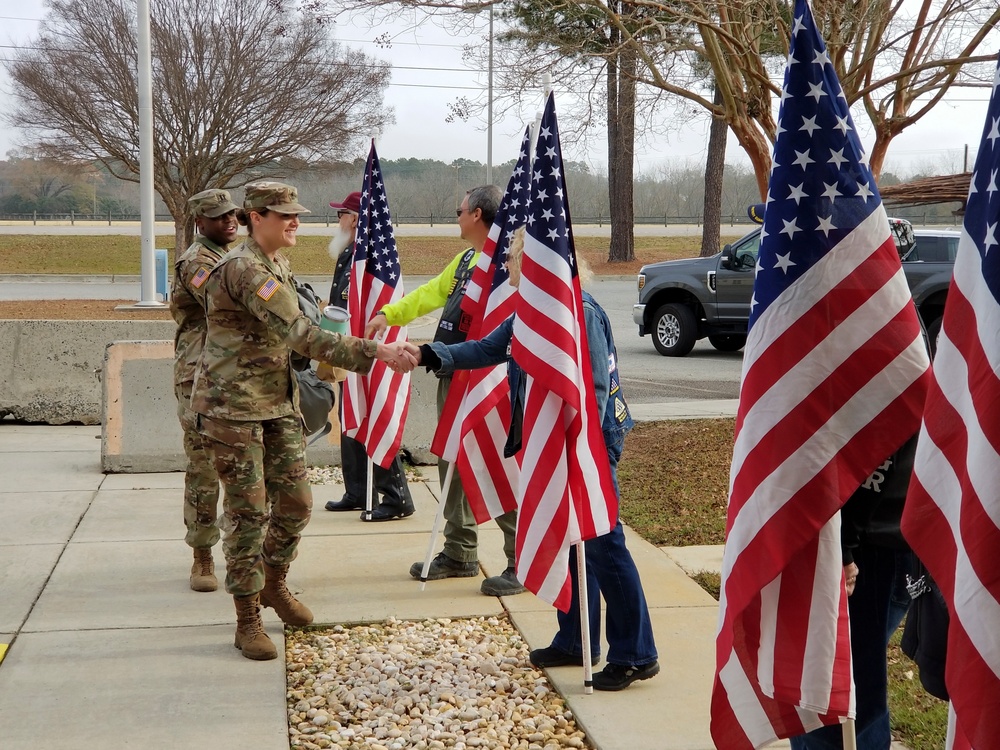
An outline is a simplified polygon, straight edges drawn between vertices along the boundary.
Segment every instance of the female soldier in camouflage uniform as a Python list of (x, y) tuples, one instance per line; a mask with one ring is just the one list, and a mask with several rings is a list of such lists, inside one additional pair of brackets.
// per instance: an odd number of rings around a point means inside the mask
[(264, 182), (247, 185), (243, 207), (236, 216), (251, 236), (222, 259), (207, 279), (208, 327), (204, 349), (195, 380), (191, 408), (198, 413), (201, 428), (212, 449), (215, 465), (224, 488), (223, 547), (227, 563), (226, 590), (234, 596), (237, 618), (235, 645), (248, 658), (260, 660), (276, 658), (276, 648), (263, 630), (258, 606), (273, 607), (285, 624), (302, 625), (312, 622), (312, 612), (290, 594), (284, 582), (290, 562), (295, 558), (299, 538), (311, 515), (312, 495), (306, 476), (302, 422), (298, 412), (298, 389), (290, 364), (291, 351), (355, 372), (367, 373), (376, 357), (395, 369), (410, 370), (414, 364), (401, 343), (386, 345), (320, 330), (300, 312), (289, 262), (280, 249), (295, 245), (299, 214), (308, 211), (297, 202), (297, 189), (281, 183)]

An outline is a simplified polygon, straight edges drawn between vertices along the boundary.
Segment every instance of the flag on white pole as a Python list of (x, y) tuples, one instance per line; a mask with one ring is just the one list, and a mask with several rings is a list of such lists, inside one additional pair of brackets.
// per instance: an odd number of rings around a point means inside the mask
[(926, 387), (928, 360), (915, 311), (875, 183), (857, 137), (845, 98), (806, 1), (797, 0), (751, 308), (731, 475), (711, 727), (717, 748), (755, 748), (854, 716), (854, 702), (847, 606), (839, 528), (839, 508), (878, 465), (916, 432)]

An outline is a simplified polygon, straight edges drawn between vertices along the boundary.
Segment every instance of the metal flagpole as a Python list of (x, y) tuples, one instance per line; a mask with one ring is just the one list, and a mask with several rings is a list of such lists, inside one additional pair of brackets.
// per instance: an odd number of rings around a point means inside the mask
[(373, 507), (373, 475), (374, 463), (370, 454), (367, 458), (366, 492), (364, 516), (364, 520), (370, 521), (372, 517)]
[(584, 694), (593, 694), (593, 673), (589, 613), (589, 594), (587, 584), (585, 546), (584, 542), (578, 542), (573, 545), (576, 550), (579, 610), (584, 674)]
[(433, 524), (428, 548), (422, 569), (420, 579), (422, 584), (420, 589), (423, 591), (426, 585), (427, 577), (439, 534), (442, 527), (445, 502), (448, 495), (453, 478), (454, 470), (454, 462), (449, 462), (445, 478), (444, 483), (441, 489), (441, 496)]
[(153, 121), (150, 18), (150, 0), (137, 0), (138, 52), (138, 71), (139, 137), (140, 156), (141, 276), (140, 300), (136, 307), (163, 307), (156, 299), (155, 282), (155, 225), (154, 202)]
[[(366, 491), (365, 506), (363, 513), (364, 520), (370, 521), (372, 517), (373, 507), (373, 475), (374, 463), (371, 455), (367, 455)], [(388, 327), (383, 332), (374, 339), (378, 343), (382, 343), (388, 334)], [(373, 144), (375, 139), (373, 137)]]

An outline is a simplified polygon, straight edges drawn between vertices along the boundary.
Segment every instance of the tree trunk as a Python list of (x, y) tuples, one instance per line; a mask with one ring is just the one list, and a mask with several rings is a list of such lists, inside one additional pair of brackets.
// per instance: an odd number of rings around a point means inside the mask
[[(711, 121), (705, 172), (702, 240), (700, 256), (706, 257), (719, 253), (721, 225), (723, 183), (728, 126), (723, 118), (714, 116)], [(717, 84), (714, 89), (714, 104), (718, 105), (722, 104), (722, 93)]]
[(761, 200), (765, 201), (767, 197), (768, 185), (772, 162), (771, 154), (772, 150), (772, 145), (764, 136), (749, 116), (734, 118), (729, 124), (740, 145), (746, 152), (753, 166)]
[(608, 137), (609, 159), (609, 192), (611, 235), (608, 259), (609, 263), (634, 261), (634, 150), (635, 128), (635, 88), (636, 52), (628, 46), (615, 57), (615, 63), (608, 66)]

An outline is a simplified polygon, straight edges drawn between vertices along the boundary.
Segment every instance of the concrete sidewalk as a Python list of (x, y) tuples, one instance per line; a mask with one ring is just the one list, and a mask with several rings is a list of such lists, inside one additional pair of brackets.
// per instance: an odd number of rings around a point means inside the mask
[[(182, 474), (102, 475), (98, 427), (0, 425), (0, 472), (5, 479), (0, 495), (0, 643), (10, 645), (0, 670), (0, 745), (6, 750), (63, 747), (90, 750), (125, 747), (288, 750), (283, 660), (260, 663), (243, 659), (232, 645), (235, 617), (231, 598), (222, 591), (197, 595), (187, 588), (190, 553), (182, 539), (181, 503)], [(362, 524), (354, 514), (326, 513), (322, 505), (343, 492), (338, 484), (314, 487), (315, 510), (289, 580), (322, 623), (501, 614), (506, 609), (531, 647), (547, 646), (557, 626), (553, 609), (528, 593), (502, 600), (479, 594), (479, 579), (454, 579), (429, 583), (423, 592), (406, 570), (425, 553), (439, 490), (436, 482), (411, 484), (418, 512), (410, 519), (384, 524)], [(709, 718), (717, 603), (687, 576), (672, 556), (688, 566), (712, 565), (720, 550), (658, 550), (629, 531), (629, 546), (638, 564), (651, 609), (662, 671), (658, 677), (619, 693), (583, 694), (581, 669), (554, 669), (547, 675), (564, 697), (593, 745), (601, 750), (709, 750)], [(505, 565), (500, 531), (492, 523), (482, 530), (481, 563), (487, 575), (499, 573)], [(265, 623), (280, 652), (283, 629), (271, 610), (265, 610)], [(224, 566), (220, 549), (216, 546), (217, 566)]]

